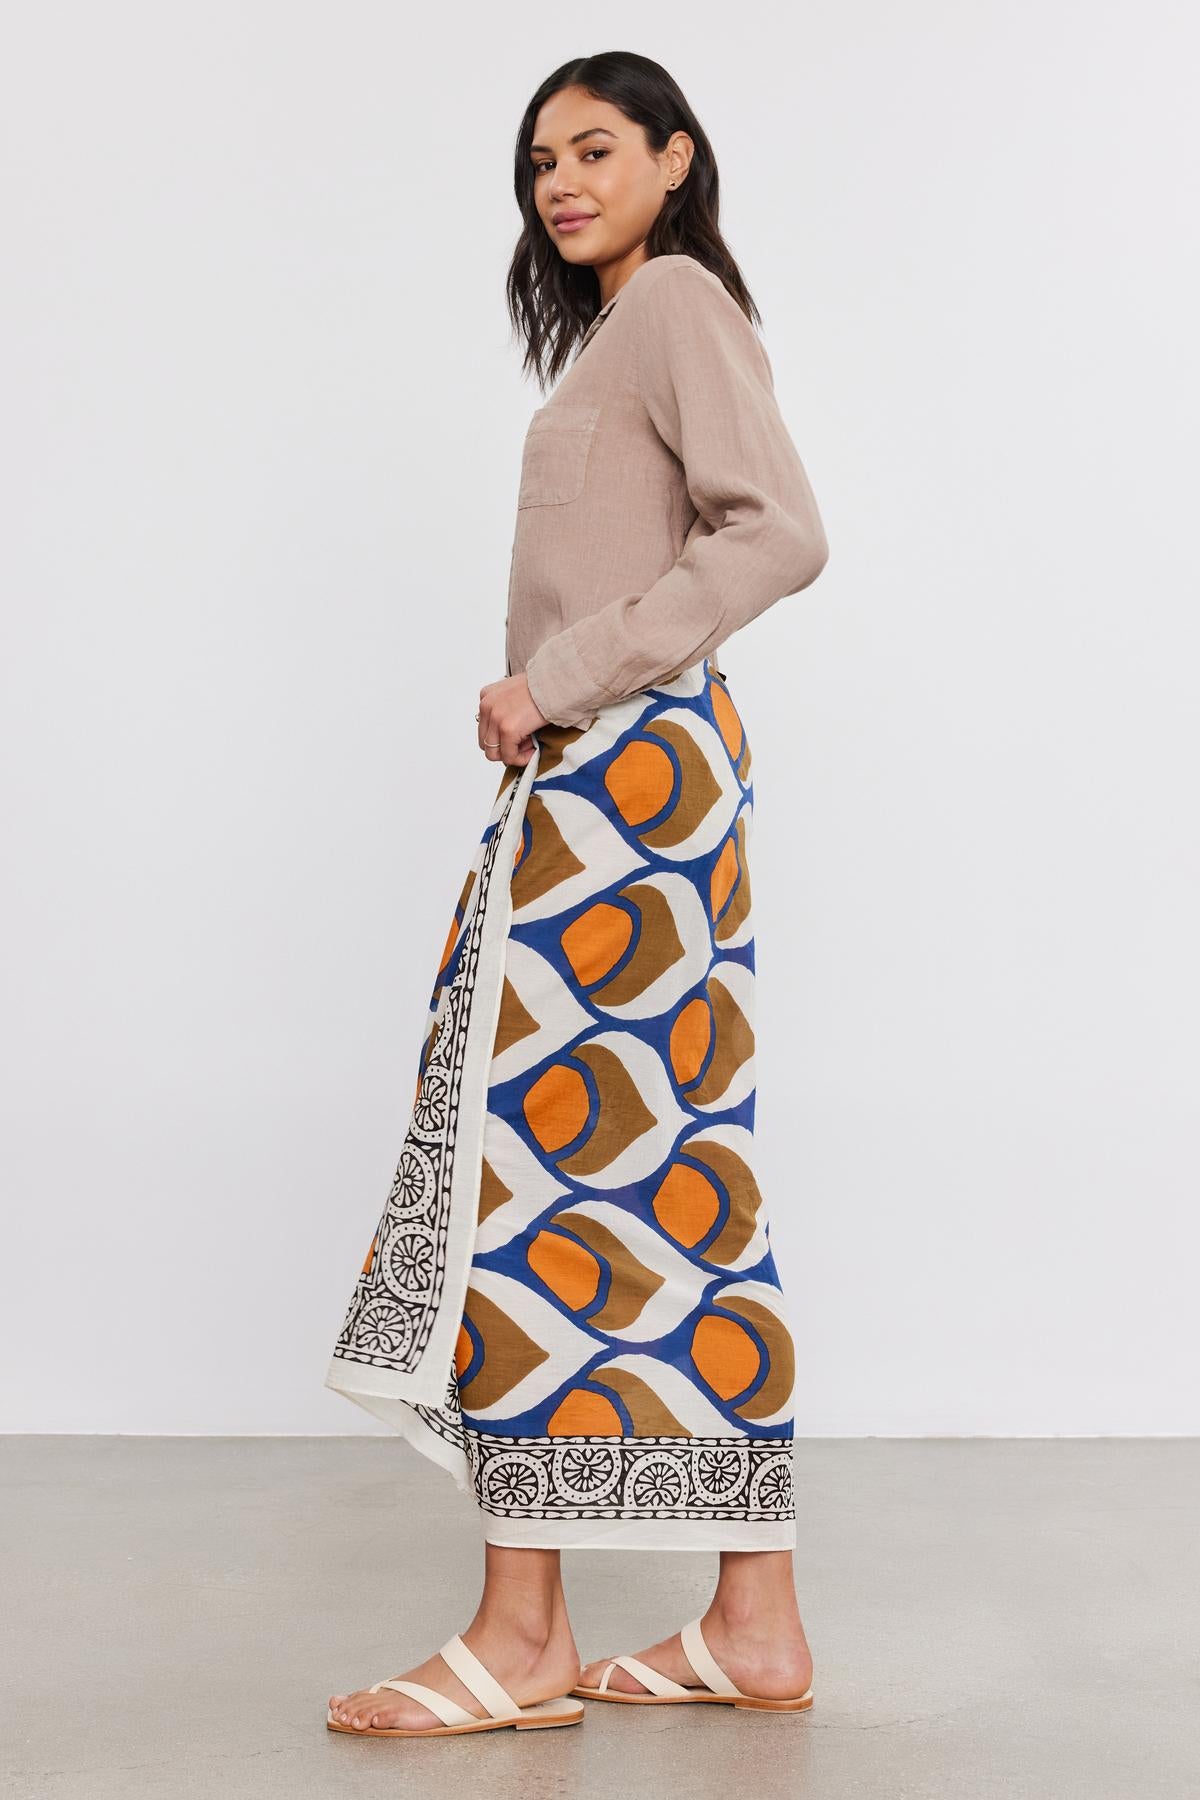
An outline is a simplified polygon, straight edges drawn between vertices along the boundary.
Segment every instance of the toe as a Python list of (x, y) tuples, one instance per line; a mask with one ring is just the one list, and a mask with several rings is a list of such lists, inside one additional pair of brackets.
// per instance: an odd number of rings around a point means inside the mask
[(352, 1724), (357, 1714), (361, 1709), (360, 1703), (363, 1698), (362, 1691), (353, 1691), (337, 1697), (338, 1704), (332, 1709), (339, 1723)]
[[(643, 1685), (622, 1668), (618, 1663), (612, 1667), (604, 1691), (616, 1691), (628, 1693), (641, 1693), (646, 1691)], [(605, 1658), (586, 1665), (581, 1685), (599, 1689), (605, 1670), (613, 1659)]]

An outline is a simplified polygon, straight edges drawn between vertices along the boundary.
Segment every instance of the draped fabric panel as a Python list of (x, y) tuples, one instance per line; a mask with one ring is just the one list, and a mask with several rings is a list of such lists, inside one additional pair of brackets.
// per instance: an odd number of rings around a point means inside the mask
[(792, 1476), (794, 1348), (755, 1165), (754, 945), (750, 887), (751, 752), (726, 681), (707, 658), (666, 683), (604, 708), (588, 727), (543, 727), (530, 765), (506, 770), (452, 916), (419, 1056), (417, 1093), (395, 1176), (337, 1339), (326, 1383), (399, 1431), (475, 1496), (489, 1542), (550, 1547), (790, 1549), (797, 1540)]

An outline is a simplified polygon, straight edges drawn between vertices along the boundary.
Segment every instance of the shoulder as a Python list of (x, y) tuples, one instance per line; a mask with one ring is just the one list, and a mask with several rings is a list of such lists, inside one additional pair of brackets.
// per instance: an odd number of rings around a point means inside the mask
[(696, 339), (739, 346), (744, 353), (760, 343), (758, 333), (741, 306), (717, 275), (687, 254), (668, 254), (653, 259), (637, 271), (630, 283), (630, 298), (635, 300), (633, 322), (640, 340), (677, 345)]
[(742, 308), (717, 275), (687, 254), (668, 254), (653, 259), (637, 271), (630, 284), (630, 299), (636, 297), (633, 320), (641, 369), (648, 371), (690, 358), (699, 362), (719, 360), (770, 373), (762, 338)]
[(655, 257), (641, 267), (631, 281), (631, 294), (635, 283), (639, 298), (639, 309), (647, 313), (659, 311), (665, 305), (702, 306), (710, 310), (728, 308), (743, 318), (742, 309), (715, 274), (689, 254), (672, 253)]

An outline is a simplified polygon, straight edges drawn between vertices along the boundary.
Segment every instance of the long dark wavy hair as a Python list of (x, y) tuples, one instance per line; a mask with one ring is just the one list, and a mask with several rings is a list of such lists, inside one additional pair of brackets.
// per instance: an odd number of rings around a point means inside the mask
[(524, 224), (506, 278), (506, 297), (515, 335), (526, 343), (523, 368), (534, 373), (544, 391), (559, 374), (600, 309), (599, 282), (592, 268), (565, 262), (549, 237), (534, 202), (534, 172), (530, 151), (537, 114), (548, 97), (574, 85), (611, 104), (644, 130), (649, 151), (660, 154), (675, 131), (684, 130), (695, 144), (688, 174), (679, 189), (668, 192), (646, 240), (647, 257), (685, 253), (718, 276), (753, 325), (762, 318), (719, 228), (719, 176), (711, 144), (677, 83), (659, 63), (635, 53), (615, 51), (565, 62), (544, 80), (529, 100), (517, 134), (513, 185)]

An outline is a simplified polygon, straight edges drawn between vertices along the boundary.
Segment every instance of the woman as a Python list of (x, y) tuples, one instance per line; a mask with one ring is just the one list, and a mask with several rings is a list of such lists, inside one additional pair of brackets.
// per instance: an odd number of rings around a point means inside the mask
[[(798, 1711), (810, 1706), (812, 1666), (793, 1586), (792, 1345), (754, 1168), (753, 946), (747, 854), (752, 802), (749, 744), (713, 652), (738, 627), (817, 577), (829, 554), (812, 490), (780, 415), (743, 281), (717, 229), (718, 174), (707, 138), (672, 79), (651, 60), (616, 52), (564, 65), (534, 94), (518, 135), (516, 187), (526, 226), (509, 275), (510, 304), (544, 388), (579, 346), (569, 371), (531, 421), (524, 449), (507, 616), (508, 675), (480, 690), (478, 745), (502, 771), (497, 797), (459, 899), (431, 1002), (413, 1115), (393, 1187), (338, 1341), (326, 1382), (394, 1426), (477, 1497), (486, 1541), (484, 1594), (468, 1629), (404, 1675), (329, 1699), (331, 1728), (397, 1736), (577, 1722), (581, 1696), (626, 1703), (730, 1703)], [(721, 1576), (704, 1616), (637, 1654), (581, 1665), (560, 1580), (560, 1550), (568, 1547), (719, 1551)]]

